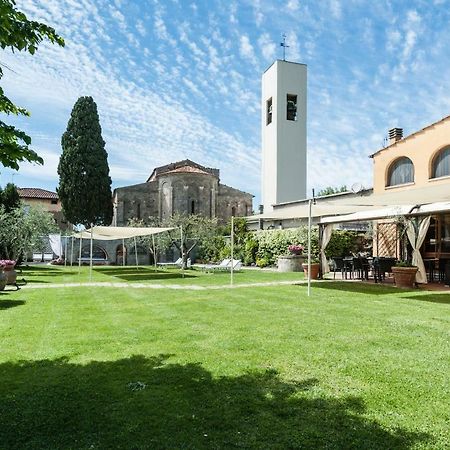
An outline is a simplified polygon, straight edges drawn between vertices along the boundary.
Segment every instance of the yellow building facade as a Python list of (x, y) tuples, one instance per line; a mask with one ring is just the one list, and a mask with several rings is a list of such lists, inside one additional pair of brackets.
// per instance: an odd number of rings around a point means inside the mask
[(373, 181), (374, 194), (381, 194), (388, 191), (427, 187), (436, 184), (448, 184), (450, 190), (450, 115), (438, 122), (432, 124), (404, 138), (400, 137), (402, 132), (398, 129), (391, 130), (390, 145), (380, 150), (371, 156), (374, 162)]

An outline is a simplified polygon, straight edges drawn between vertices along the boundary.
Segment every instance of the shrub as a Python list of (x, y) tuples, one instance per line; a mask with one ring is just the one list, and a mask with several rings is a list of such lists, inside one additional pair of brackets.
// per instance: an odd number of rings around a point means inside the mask
[(256, 258), (256, 265), (261, 268), (262, 268), (266, 267), (270, 265), (270, 262), (268, 258), (264, 257), (262, 258)]
[(366, 249), (366, 237), (359, 232), (347, 230), (333, 230), (333, 232), (329, 243), (325, 251), (327, 257), (341, 257), (346, 256), (357, 253)]
[(244, 260), (244, 264), (246, 265), (250, 265), (256, 263), (256, 257), (258, 249), (258, 242), (254, 237), (250, 235), (247, 239), (245, 245)]
[[(290, 245), (301, 245), (307, 250), (308, 234), (308, 230), (307, 226), (303, 226), (294, 229), (276, 230), (262, 230), (255, 233), (254, 238), (258, 243), (257, 258), (266, 258), (269, 260), (269, 264), (274, 264), (279, 256), (285, 255), (287, 250)], [(318, 227), (312, 227), (311, 248), (312, 255), (317, 257), (319, 253), (318, 242)]]

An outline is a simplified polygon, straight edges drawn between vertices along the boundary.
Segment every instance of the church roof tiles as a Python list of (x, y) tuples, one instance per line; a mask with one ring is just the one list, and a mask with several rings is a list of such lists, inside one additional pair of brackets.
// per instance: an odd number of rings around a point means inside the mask
[(151, 174), (147, 181), (148, 182), (154, 181), (157, 177), (164, 174), (175, 173), (194, 173), (201, 174), (212, 175), (219, 178), (219, 169), (210, 168), (203, 166), (188, 159), (185, 160), (179, 161), (155, 168)]

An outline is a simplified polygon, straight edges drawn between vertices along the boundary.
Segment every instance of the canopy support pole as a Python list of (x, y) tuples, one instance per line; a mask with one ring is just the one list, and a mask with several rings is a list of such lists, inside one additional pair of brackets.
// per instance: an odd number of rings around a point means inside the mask
[(184, 257), (183, 238), (183, 229), (181, 224), (180, 229), (180, 237), (181, 243), (180, 241), (181, 247), (180, 245), (181, 253), (181, 270), (182, 278), (184, 278)]
[(308, 273), (307, 288), (307, 292), (308, 298), (311, 294), (311, 237), (312, 215), (312, 199), (309, 199), (309, 205), (308, 226)]
[(154, 234), (152, 234), (152, 241), (153, 251), (154, 263), (154, 267), (155, 273), (157, 270), (156, 253), (155, 246), (155, 241)]
[(138, 259), (137, 248), (137, 244), (136, 237), (134, 237), (135, 254), (136, 270), (140, 269), (139, 268)]
[(67, 236), (64, 236), (64, 265), (66, 268), (67, 264)]
[(231, 260), (230, 279), (230, 284), (233, 285), (233, 278), (234, 262), (234, 258), (233, 254), (234, 250), (234, 216), (231, 216), (231, 241), (230, 250)]
[(93, 259), (93, 225), (91, 222), (91, 228), (90, 247), (90, 272), (89, 277), (90, 281), (92, 281), (92, 277)]
[(81, 270), (81, 259), (82, 245), (82, 241), (83, 239), (81, 234), (80, 238), (79, 251), (79, 260), (78, 264), (79, 268), (78, 274), (80, 274)]
[(71, 253), (70, 264), (72, 268), (73, 265), (73, 254), (74, 242), (74, 238), (72, 235), (71, 240)]
[(124, 239), (122, 239), (122, 265), (124, 268), (125, 264), (126, 251), (125, 248)]

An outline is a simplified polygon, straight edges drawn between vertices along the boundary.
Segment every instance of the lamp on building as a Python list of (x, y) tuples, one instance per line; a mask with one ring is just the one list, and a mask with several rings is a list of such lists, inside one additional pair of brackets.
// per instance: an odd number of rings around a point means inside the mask
[(184, 191), (186, 191), (190, 188), (189, 187), (188, 185), (184, 185), (183, 187)]
[(204, 186), (199, 186), (199, 190), (202, 191), (204, 190)]

